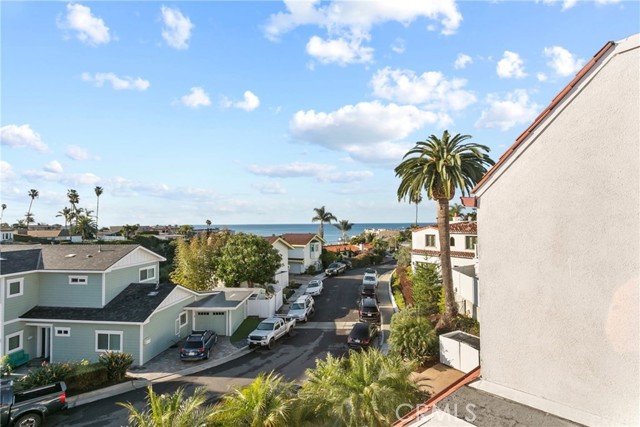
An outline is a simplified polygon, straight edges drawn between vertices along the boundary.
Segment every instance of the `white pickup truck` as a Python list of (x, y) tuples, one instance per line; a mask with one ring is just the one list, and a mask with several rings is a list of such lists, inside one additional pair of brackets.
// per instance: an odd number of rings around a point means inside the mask
[(248, 335), (248, 342), (250, 347), (257, 346), (265, 346), (271, 349), (275, 346), (275, 341), (285, 335), (291, 335), (296, 322), (295, 318), (291, 320), (286, 320), (282, 318), (272, 317), (261, 321), (255, 329)]

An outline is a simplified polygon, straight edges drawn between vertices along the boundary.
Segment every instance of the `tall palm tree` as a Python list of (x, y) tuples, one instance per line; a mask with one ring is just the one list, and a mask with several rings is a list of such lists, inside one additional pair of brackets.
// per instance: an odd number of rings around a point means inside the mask
[(4, 212), (4, 211), (7, 207), (7, 205), (3, 203), (1, 206), (0, 217), (0, 227), (3, 223), (3, 220), (2, 220)]
[(56, 216), (57, 217), (63, 217), (65, 221), (65, 228), (67, 228), (70, 223), (72, 216), (73, 212), (71, 208), (67, 207), (64, 207), (61, 211), (60, 210)]
[(293, 383), (287, 381), (281, 376), (272, 372), (267, 374), (261, 373), (250, 385), (240, 388), (236, 388), (230, 393), (223, 396), (221, 401), (215, 408), (212, 416), (213, 420), (223, 426), (252, 427), (287, 427), (291, 425), (289, 420), (293, 410), (294, 396)]
[(342, 242), (346, 244), (347, 238), (347, 231), (351, 230), (351, 229), (354, 224), (351, 223), (347, 220), (340, 220), (337, 224), (333, 224), (334, 226), (340, 230), (341, 230), (342, 234)]
[(464, 143), (472, 136), (456, 134), (452, 138), (446, 129), (440, 139), (433, 134), (425, 141), (420, 141), (404, 155), (402, 162), (395, 168), (396, 176), (401, 179), (397, 192), (398, 200), (415, 198), (424, 189), (427, 193), (428, 198), (437, 202), (438, 208), (437, 218), (440, 247), (440, 265), (445, 297), (445, 312), (438, 322), (437, 329), (441, 331), (449, 329), (457, 312), (453, 288), (450, 253), (449, 210), (449, 202), (458, 190), (463, 194), (468, 194), (494, 162), (488, 155), (489, 147), (473, 143)]
[(28, 195), (31, 199), (28, 211), (26, 215), (27, 231), (30, 222), (34, 222), (33, 217), (31, 214), (31, 210), (34, 199), (39, 197), (39, 193), (38, 190), (34, 189), (30, 189), (28, 193)]
[(419, 192), (418, 194), (411, 197), (410, 202), (415, 204), (416, 213), (415, 214), (415, 224), (416, 228), (418, 224), (418, 205), (423, 201), (422, 196)]
[(413, 366), (402, 361), (398, 355), (383, 355), (377, 348), (362, 352), (350, 352), (348, 357), (335, 357), (328, 353), (325, 360), (316, 358), (316, 368), (306, 370), (307, 379), (299, 393), (301, 403), (309, 408), (317, 421), (317, 426), (379, 427), (392, 425), (396, 420), (396, 410), (403, 405), (411, 406), (422, 400), (422, 396), (415, 385), (409, 378)]
[(326, 211), (324, 206), (318, 208), (314, 208), (316, 215), (312, 218), (312, 222), (320, 222), (319, 229), (319, 233), (320, 237), (324, 239), (324, 226), (323, 228), (324, 223), (331, 223), (331, 221), (337, 221), (337, 218), (331, 213)]
[(211, 410), (205, 404), (207, 400), (206, 387), (197, 387), (191, 396), (185, 397), (184, 388), (180, 387), (173, 394), (156, 394), (153, 390), (151, 386), (148, 387), (147, 404), (144, 409), (139, 411), (130, 402), (124, 403), (120, 402), (116, 403), (129, 411), (128, 421), (130, 425), (134, 427), (198, 427), (208, 425), (207, 421)]
[(79, 195), (75, 189), (69, 189), (67, 192), (67, 196), (72, 208), (72, 216), (71, 218), (75, 220), (75, 224), (77, 225), (78, 219), (78, 210), (77, 206), (80, 200)]
[(212, 221), (208, 219), (206, 220), (207, 230), (207, 235), (211, 234), (210, 233), (210, 227), (212, 223)]
[[(100, 197), (103, 193), (103, 188), (97, 185), (94, 189), (97, 198), (96, 213), (96, 221), (95, 219), (96, 228), (99, 232), (98, 219), (99, 221), (99, 199)], [(97, 238), (97, 233), (96, 236)]]

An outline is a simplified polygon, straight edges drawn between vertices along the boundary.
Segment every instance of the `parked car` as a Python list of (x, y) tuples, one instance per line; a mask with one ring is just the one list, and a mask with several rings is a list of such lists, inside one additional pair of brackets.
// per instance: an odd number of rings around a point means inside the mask
[(0, 426), (5, 427), (34, 427), (41, 426), (46, 416), (47, 416), (67, 408), (66, 397), (66, 384), (62, 381), (20, 392), (13, 392), (13, 380), (0, 380)]
[(277, 317), (272, 317), (261, 321), (256, 328), (249, 334), (248, 339), (249, 347), (258, 346), (265, 346), (271, 349), (275, 346), (275, 341), (286, 335), (291, 335), (297, 320), (287, 320)]
[(323, 281), (321, 280), (315, 279), (317, 280), (311, 280), (308, 284), (306, 289), (305, 292), (306, 295), (317, 296), (321, 295), (323, 291)]
[(365, 273), (363, 277), (363, 282), (362, 280), (363, 285), (372, 285), (377, 288), (378, 282), (378, 278), (377, 274), (373, 273)]
[(365, 275), (370, 275), (372, 274), (378, 277), (378, 273), (376, 269), (372, 268), (366, 268), (365, 271)]
[(361, 296), (364, 297), (373, 298), (377, 300), (376, 287), (374, 284), (368, 283), (366, 283), (362, 285), (361, 292)]
[(325, 269), (325, 273), (327, 276), (331, 276), (340, 274), (346, 271), (347, 265), (340, 262), (333, 262)]
[(378, 334), (378, 329), (376, 325), (372, 323), (365, 323), (361, 322), (355, 324), (348, 336), (347, 341), (349, 348), (359, 350), (370, 348)]
[(361, 299), (359, 309), (359, 322), (370, 322), (378, 324), (381, 323), (381, 315), (378, 304), (375, 298), (370, 298), (366, 297)]
[(345, 264), (347, 267), (347, 269), (351, 269), (352, 268), (352, 264), (351, 260), (347, 259), (342, 259), (338, 262)]
[(180, 350), (180, 359), (184, 361), (193, 360), (209, 359), (212, 347), (217, 343), (218, 337), (216, 332), (209, 330), (204, 330), (200, 331), (193, 331), (187, 338), (183, 346)]
[(287, 314), (285, 315), (278, 315), (279, 317), (283, 317), (287, 319), (294, 319), (298, 322), (307, 322), (308, 318), (312, 316), (315, 311), (315, 302), (313, 298), (309, 295), (302, 295), (295, 301), (291, 305)]

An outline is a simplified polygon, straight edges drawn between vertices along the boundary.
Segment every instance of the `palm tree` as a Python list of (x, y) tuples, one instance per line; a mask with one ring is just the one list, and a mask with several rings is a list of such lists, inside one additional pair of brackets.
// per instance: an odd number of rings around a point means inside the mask
[(455, 203), (452, 205), (450, 205), (449, 210), (449, 220), (451, 220), (462, 215), (462, 211), (464, 210), (464, 206), (460, 204)]
[(35, 220), (33, 214), (28, 212), (25, 216), (25, 220), (27, 231), (30, 223), (35, 223)]
[(97, 235), (97, 230), (95, 222), (91, 217), (92, 210), (78, 209), (78, 215), (76, 218), (76, 223), (74, 232), (80, 234), (83, 240), (87, 240), (92, 239)]
[(413, 365), (404, 363), (398, 355), (383, 355), (377, 348), (362, 352), (350, 352), (348, 357), (334, 357), (329, 353), (325, 360), (316, 359), (316, 368), (306, 370), (307, 379), (299, 393), (301, 403), (309, 408), (318, 422), (314, 425), (320, 426), (377, 427), (388, 426), (396, 422), (396, 410), (404, 404), (410, 406), (422, 400), (422, 396), (415, 385), (409, 378)]
[(68, 199), (72, 207), (72, 214), (71, 218), (76, 220), (75, 221), (75, 222), (77, 226), (78, 217), (78, 213), (77, 204), (79, 203), (80, 199), (79, 200), (79, 195), (75, 189), (69, 189), (67, 192)]
[(3, 223), (2, 220), (4, 212), (4, 211), (7, 207), (7, 205), (3, 203), (1, 206), (0, 217), (0, 227), (1, 227)]
[(467, 195), (487, 171), (487, 166), (493, 165), (494, 161), (486, 153), (491, 150), (486, 146), (473, 143), (464, 143), (472, 136), (456, 134), (452, 138), (446, 129), (440, 139), (433, 134), (425, 141), (420, 141), (404, 155), (402, 162), (395, 168), (396, 176), (401, 179), (397, 192), (398, 200), (415, 198), (424, 189), (427, 193), (428, 198), (436, 201), (438, 206), (438, 214), (437, 218), (440, 247), (440, 265), (445, 297), (445, 311), (438, 322), (437, 329), (441, 331), (449, 329), (457, 312), (453, 290), (450, 253), (449, 210), (449, 202), (454, 196), (457, 189)]
[(60, 210), (56, 216), (57, 217), (63, 217), (65, 221), (65, 229), (69, 225), (72, 217), (73, 211), (68, 207), (64, 207), (61, 211)]
[(31, 214), (32, 202), (33, 204), (34, 199), (39, 197), (39, 193), (38, 190), (34, 189), (30, 189), (28, 193), (28, 195), (31, 199), (28, 211), (26, 215), (27, 231), (30, 222), (34, 222), (33, 217)]
[(213, 420), (223, 426), (252, 427), (287, 427), (291, 425), (289, 421), (293, 411), (294, 397), (294, 388), (293, 383), (287, 381), (281, 376), (272, 372), (267, 374), (261, 373), (250, 385), (240, 388), (236, 388), (230, 393), (223, 396), (221, 401), (215, 408), (212, 416)]
[(347, 238), (347, 231), (351, 230), (351, 229), (354, 224), (351, 223), (347, 220), (340, 220), (337, 224), (333, 224), (334, 226), (340, 230), (341, 230), (342, 234), (342, 242), (346, 244)]
[(206, 221), (207, 229), (207, 235), (211, 234), (210, 233), (210, 227), (212, 223), (211, 220), (207, 219)]
[(210, 408), (204, 405), (207, 400), (206, 391), (206, 387), (197, 387), (191, 396), (185, 397), (184, 388), (180, 387), (172, 394), (156, 394), (153, 390), (151, 386), (148, 386), (147, 404), (144, 410), (138, 411), (130, 402), (124, 403), (120, 402), (116, 403), (129, 411), (128, 421), (131, 426), (136, 427), (198, 427), (208, 425), (207, 421), (210, 414)]
[(312, 218), (312, 222), (320, 222), (319, 229), (319, 233), (320, 237), (324, 239), (324, 226), (323, 228), (324, 223), (331, 223), (331, 221), (337, 221), (337, 218), (331, 213), (326, 211), (324, 206), (318, 208), (314, 208), (316, 215)]
[[(94, 189), (97, 199), (96, 219), (95, 224), (96, 224), (96, 228), (99, 232), (98, 219), (99, 221), (99, 199), (100, 197), (103, 193), (103, 188), (97, 185)], [(97, 238), (97, 233), (96, 236)]]
[(415, 224), (414, 224), (417, 228), (418, 222), (418, 206), (422, 201), (422, 197), (420, 193), (418, 193), (418, 194), (411, 197), (410, 202), (410, 203), (414, 203), (416, 207), (415, 220)]

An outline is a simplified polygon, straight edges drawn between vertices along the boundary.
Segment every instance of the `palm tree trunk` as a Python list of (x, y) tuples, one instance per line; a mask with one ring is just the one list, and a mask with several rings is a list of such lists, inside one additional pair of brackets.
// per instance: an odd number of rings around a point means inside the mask
[(438, 200), (438, 215), (437, 220), (439, 236), (440, 250), (440, 258), (442, 281), (445, 303), (445, 311), (441, 317), (436, 327), (440, 332), (452, 329), (453, 320), (457, 314), (453, 285), (451, 265), (450, 234), (449, 229), (449, 199), (442, 198)]
[(319, 227), (319, 233), (321, 238), (324, 239), (323, 230), (323, 222), (321, 219)]

